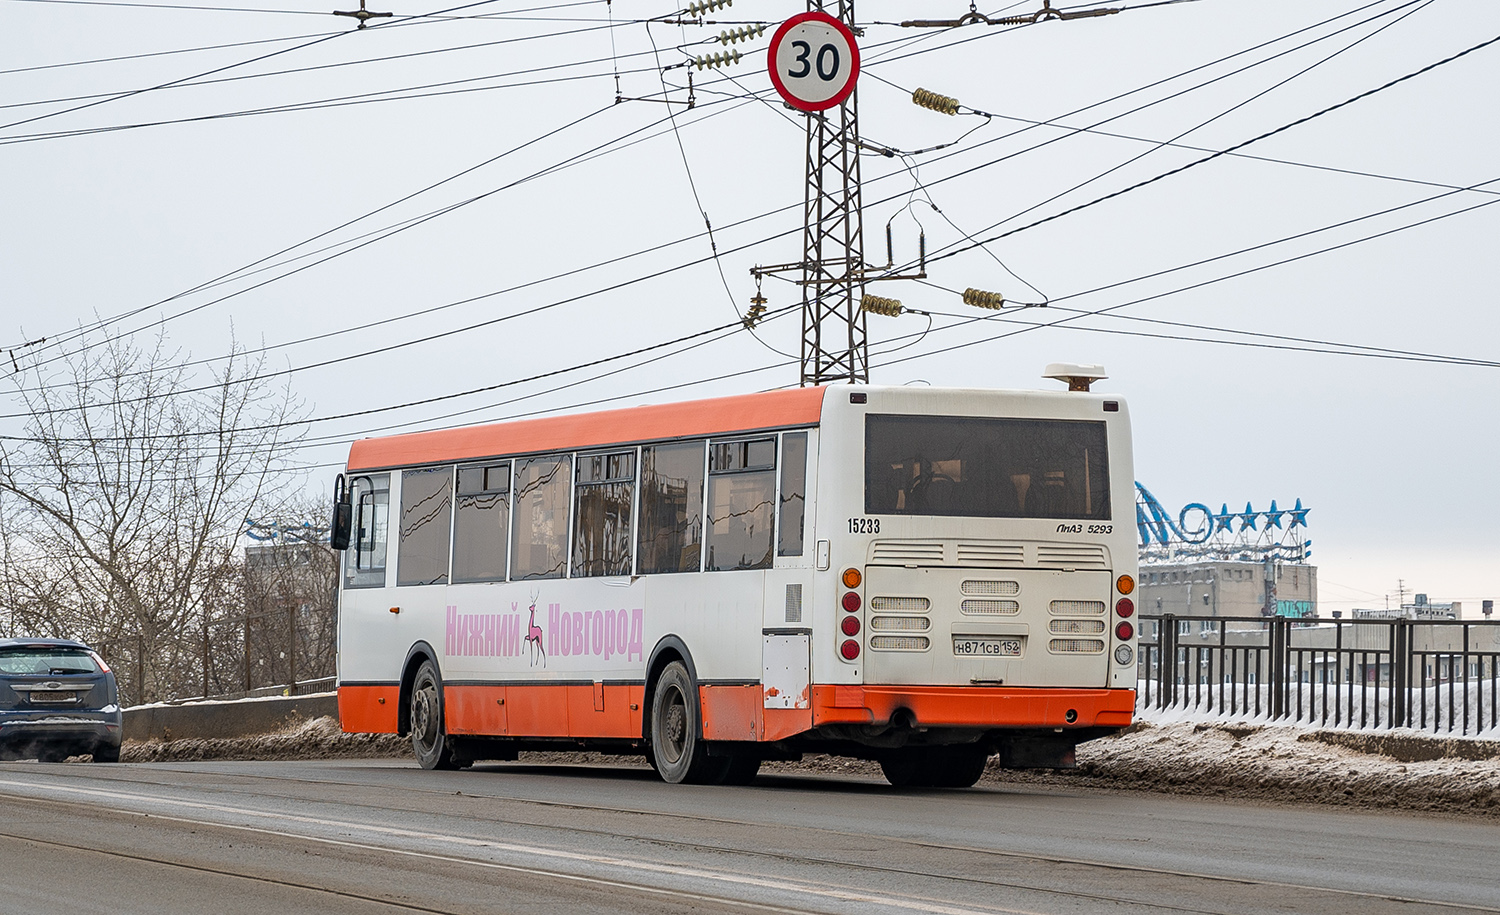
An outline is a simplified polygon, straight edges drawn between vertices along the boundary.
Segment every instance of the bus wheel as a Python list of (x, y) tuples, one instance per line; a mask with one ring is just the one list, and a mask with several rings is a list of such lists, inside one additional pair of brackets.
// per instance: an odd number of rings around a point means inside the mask
[(722, 784), (739, 786), (748, 785), (757, 775), (762, 763), (760, 756), (745, 754), (739, 754), (729, 758), (729, 763), (721, 779)]
[(948, 788), (968, 788), (976, 784), (984, 772), (989, 757), (983, 748), (973, 746), (954, 746), (939, 749), (929, 759), (929, 764), (932, 768), (930, 775), (930, 784), (935, 787)]
[(651, 751), (658, 773), (669, 783), (703, 783), (713, 775), (721, 775), (722, 764), (715, 766), (716, 760), (709, 760), (702, 738), (697, 691), (684, 665), (675, 660), (665, 668), (656, 683), (651, 710)]
[(927, 787), (926, 777), (929, 767), (925, 765), (925, 758), (912, 751), (907, 751), (881, 757), (880, 764), (883, 774), (891, 785), (898, 788), (917, 787)]
[(413, 750), (420, 765), (425, 769), (454, 769), (462, 767), (462, 763), (455, 758), (453, 742), (446, 733), (444, 725), (442, 685), (436, 666), (431, 660), (424, 660), (416, 673), (410, 695), (410, 731)]

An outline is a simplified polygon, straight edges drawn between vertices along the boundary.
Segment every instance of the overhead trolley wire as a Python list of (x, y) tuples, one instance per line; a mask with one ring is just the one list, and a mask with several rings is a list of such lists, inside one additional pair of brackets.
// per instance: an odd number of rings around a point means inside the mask
[[(1259, 44), (1219, 59), (1215, 61), (1193, 68), (1180, 74), (1158, 80), (1141, 87), (1117, 94), (1117, 95), (1106, 100), (1077, 109), (1061, 117), (1069, 117), (1081, 113), (1088, 110), (1146, 90), (1170, 81), (1179, 77), (1190, 74), (1214, 65), (1254, 51), (1275, 43), (1289, 37), (1293, 37), (1314, 28), (1318, 25), (1326, 24), (1350, 14), (1346, 13), (1324, 21), (1313, 26), (1308, 26), (1290, 33), (1289, 35)], [(104, 319), (100, 322), (82, 329), (86, 331), (103, 327), (116, 321), (139, 313), (155, 306), (144, 306), (124, 313), (113, 318)], [(1354, 12), (1358, 12), (1373, 6), (1378, 5), (1386, 0), (1375, 0), (1375, 1), (1363, 7), (1357, 8)], [(999, 137), (991, 140), (984, 141), (973, 148), (977, 148), (1005, 138), (1006, 137)], [(792, 208), (790, 204), (788, 207), (784, 207), (764, 215), (774, 215)], [(1133, 113), (1158, 102), (1150, 102), (1124, 114)], [(903, 39), (901, 40), (910, 43), (910, 42), (922, 40), (931, 36), (922, 36), (912, 39)], [(1005, 156), (995, 160), (987, 164), (993, 164), (1011, 157), (1012, 156)], [(1106, 123), (1110, 120), (1117, 118), (1124, 115), (1117, 115), (1097, 123), (1101, 124)], [(1021, 129), (1005, 136), (1012, 136), (1018, 133), (1024, 132), (1026, 128)], [(951, 153), (938, 158), (940, 160), (958, 153)], [(384, 28), (395, 27), (392, 25), (385, 25)], [(404, 23), (397, 22), (394, 25), (398, 26)], [(482, 5), (480, 4), (470, 4), (469, 6)], [(1214, 81), (1210, 79), (1209, 83), (1201, 84), (1206, 85)], [(457, 7), (456, 9), (462, 9), (468, 7)], [(938, 181), (945, 181), (949, 180), (945, 178)], [(740, 224), (750, 220), (742, 220)], [(171, 298), (163, 301), (171, 301)], [(882, 179), (876, 178), (877, 182)], [(1417, 2), (1417, 0), (1412, 0), (1412, 2)], [(50, 344), (47, 348), (51, 348)]]
[[(948, 178), (941, 178), (941, 180), (948, 180)], [(741, 222), (748, 222), (748, 220), (741, 220)], [(779, 236), (772, 236), (772, 240), (775, 237), (781, 237)], [(950, 177), (956, 177), (956, 175), (950, 175)], [(780, 235), (783, 236), (788, 233), (784, 233)], [(142, 308), (141, 311), (145, 311)], [(738, 225), (738, 223), (735, 224)], [(738, 251), (738, 249), (735, 250)], [(272, 256), (275, 257), (275, 255)]]
[[(194, 88), (283, 76), (295, 75), (467, 51), (525, 42), (572, 36), (607, 29), (611, 26), (590, 27), (508, 38), (457, 46), (428, 49), (370, 58), (314, 64), (300, 67), (208, 79), (189, 77), (149, 89), (143, 89), (7, 103), (0, 108), (11, 108), (92, 100), (103, 102), (130, 97), (148, 91)], [(108, 125), (3, 138), (8, 142), (41, 140), (195, 120), (212, 119), (216, 114), (192, 118), (167, 120), (137, 125)], [(611, 58), (598, 59), (527, 68), (494, 77), (522, 75), (605, 62)], [(345, 35), (348, 31), (339, 31), (322, 36), (328, 39)], [(213, 73), (255, 62), (255, 60), (207, 72)], [(6, 125), (0, 125), (0, 129), (30, 122), (21, 121)], [(648, 52), (636, 52), (625, 57), (648, 56)], [(264, 109), (249, 109), (253, 114), (276, 108)], [(392, 89), (385, 92), (407, 91), (403, 89)], [(64, 114), (76, 109), (53, 113)], [(39, 120), (52, 114), (32, 119)], [(302, 47), (318, 43), (313, 41)]]
[[(1500, 35), (1330, 106), (1231, 146), (1125, 187), (975, 243), (957, 247), (945, 253), (927, 256), (928, 263), (939, 261), (1047, 223), (1128, 194), (1217, 159), (1336, 111), (1499, 42)], [(992, 225), (983, 231), (991, 231), (1009, 219)]]

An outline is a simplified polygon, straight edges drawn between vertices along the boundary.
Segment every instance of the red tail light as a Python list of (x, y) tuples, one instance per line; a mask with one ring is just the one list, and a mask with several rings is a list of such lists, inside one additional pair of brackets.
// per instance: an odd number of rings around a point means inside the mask
[(851, 613), (858, 611), (861, 606), (861, 599), (858, 593), (851, 591), (845, 594), (842, 599), (842, 605), (845, 610)]
[(1122, 641), (1127, 641), (1133, 638), (1134, 634), (1134, 629), (1131, 623), (1122, 621), (1118, 623), (1115, 629), (1116, 638)]
[(851, 615), (843, 618), (841, 625), (841, 630), (845, 636), (854, 636), (859, 633), (861, 626), (859, 617)]
[(1115, 606), (1115, 611), (1118, 616), (1122, 618), (1128, 618), (1133, 615), (1135, 609), (1132, 601), (1128, 598), (1121, 597), (1117, 602)]
[(859, 656), (860, 650), (859, 644), (855, 641), (851, 639), (843, 642), (840, 648), (840, 652), (843, 658), (848, 661), (853, 661)]
[(104, 660), (101, 655), (95, 652), (90, 652), (90, 655), (99, 667), (102, 672), (108, 673), (112, 670)]

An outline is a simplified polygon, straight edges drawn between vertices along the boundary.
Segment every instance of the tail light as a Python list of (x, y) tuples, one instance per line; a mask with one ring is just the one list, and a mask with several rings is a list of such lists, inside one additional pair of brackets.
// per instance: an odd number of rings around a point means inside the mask
[(847, 568), (842, 574), (841, 580), (847, 589), (857, 588), (862, 583), (862, 575), (858, 569), (852, 568)]
[(91, 651), (89, 654), (94, 661), (99, 667), (102, 672), (107, 673), (111, 672), (111, 669), (101, 656), (96, 652)]
[(852, 639), (843, 642), (840, 648), (841, 655), (845, 660), (850, 661), (857, 659), (860, 653), (860, 647), (858, 643)]
[(851, 613), (858, 611), (861, 606), (861, 599), (858, 593), (849, 590), (842, 598), (842, 605), (844, 610)]
[(1122, 621), (1115, 628), (1115, 636), (1121, 641), (1128, 641), (1134, 637), (1134, 628), (1132, 624), (1128, 622)]
[(1116, 615), (1122, 618), (1128, 618), (1133, 615), (1135, 609), (1132, 601), (1128, 598), (1121, 597), (1117, 602), (1115, 606)]
[(1116, 589), (1122, 595), (1128, 595), (1132, 593), (1135, 587), (1135, 580), (1130, 574), (1121, 574), (1116, 581)]
[(843, 618), (840, 625), (841, 630), (844, 635), (852, 637), (858, 634), (861, 628), (860, 620), (857, 616), (851, 615)]

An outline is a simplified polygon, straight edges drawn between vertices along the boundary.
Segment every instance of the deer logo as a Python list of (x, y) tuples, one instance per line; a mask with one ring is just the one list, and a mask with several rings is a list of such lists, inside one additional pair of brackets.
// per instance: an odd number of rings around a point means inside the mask
[(525, 642), (530, 652), (530, 666), (535, 666), (538, 655), (540, 655), (542, 666), (546, 667), (546, 654), (543, 641), (543, 630), (537, 625), (535, 617), (539, 591), (533, 591), (530, 600), (530, 618)]

